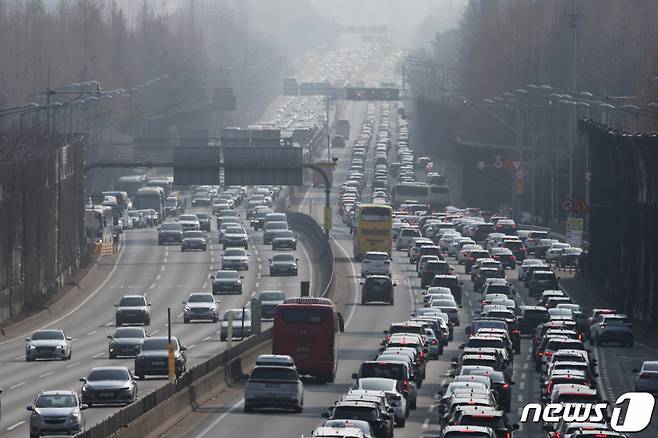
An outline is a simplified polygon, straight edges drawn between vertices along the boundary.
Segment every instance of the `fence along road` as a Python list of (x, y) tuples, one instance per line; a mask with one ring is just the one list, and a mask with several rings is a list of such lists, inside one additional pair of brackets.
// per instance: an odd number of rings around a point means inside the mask
[[(2, 382), (3, 422), (0, 436), (27, 436), (28, 413), (24, 410), (26, 405), (32, 404), (39, 391), (45, 389), (80, 389), (79, 378), (85, 376), (93, 366), (125, 365), (132, 369), (135, 362), (131, 359), (108, 360), (108, 341), (106, 337), (114, 332), (114, 305), (123, 294), (145, 293), (152, 304), (152, 319), (147, 331), (153, 336), (165, 336), (167, 332), (166, 321), (166, 307), (172, 307), (172, 332), (187, 348), (188, 366), (207, 359), (225, 348), (226, 343), (219, 341), (218, 324), (206, 323), (182, 324), (182, 301), (187, 299), (190, 292), (211, 291), (210, 275), (220, 268), (222, 251), (217, 242), (217, 230), (210, 232), (212, 243), (207, 252), (180, 252), (180, 246), (158, 246), (156, 229), (126, 230), (121, 253), (101, 260), (105, 264), (118, 263), (109, 280), (100, 289), (97, 294), (78, 310), (50, 327), (64, 330), (73, 340), (73, 356), (70, 362), (44, 361), (25, 363), (23, 337), (0, 346), (0, 382)], [(243, 273), (243, 295), (216, 296), (221, 300), (220, 312), (228, 308), (241, 307), (250, 299), (253, 291), (278, 289), (298, 294), (300, 280), (309, 280), (311, 267), (301, 251), (302, 242), (297, 252), (300, 262), (298, 277), (269, 277), (268, 260), (272, 253), (271, 248), (262, 244), (262, 231), (250, 233), (250, 270)], [(89, 426), (113, 413), (117, 408), (94, 408), (84, 412)], [(164, 379), (150, 378), (138, 383), (139, 394), (144, 395), (165, 383)], [(26, 333), (44, 326), (39, 320), (34, 320)]]

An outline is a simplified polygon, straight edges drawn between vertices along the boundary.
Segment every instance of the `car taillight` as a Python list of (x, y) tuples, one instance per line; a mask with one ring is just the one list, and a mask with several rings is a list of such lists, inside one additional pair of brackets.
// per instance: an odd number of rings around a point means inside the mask
[(496, 255), (494, 255), (493, 258), (495, 260), (500, 260), (500, 256)]
[(584, 336), (581, 332), (578, 336), (578, 339), (582, 342), (584, 342)]
[(512, 256), (511, 254), (510, 259), (515, 262), (516, 260), (516, 258), (513, 254)]
[(520, 334), (520, 330), (518, 329), (513, 329), (512, 332), (512, 334)]
[(405, 379), (403, 381), (403, 390), (408, 391), (409, 389), (409, 380)]
[(502, 389), (505, 389), (506, 390), (510, 388), (510, 385), (507, 383), (506, 383), (502, 385)]
[(547, 351), (543, 353), (548, 357), (551, 357), (553, 354), (553, 352), (551, 351)]
[(497, 224), (496, 226), (496, 230), (497, 228), (498, 230), (502, 228), (502, 225), (501, 224)]
[(433, 345), (437, 345), (437, 341), (436, 339), (432, 339), (431, 344)]
[(551, 387), (552, 389), (553, 382), (549, 382), (548, 386), (547, 384), (546, 392), (549, 397), (551, 393)]
[(537, 353), (538, 357), (541, 357), (545, 354), (543, 352), (539, 352)]
[(526, 252), (526, 248), (522, 246), (519, 248), (519, 252), (524, 253)]
[(420, 352), (419, 355), (421, 359), (424, 359), (425, 358), (425, 354), (424, 352)]

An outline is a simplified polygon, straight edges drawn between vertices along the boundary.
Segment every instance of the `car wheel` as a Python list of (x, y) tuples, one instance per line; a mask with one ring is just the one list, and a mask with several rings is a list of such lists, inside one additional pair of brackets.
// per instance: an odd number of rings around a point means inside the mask
[(181, 247), (181, 252), (185, 252), (185, 248)]
[(122, 325), (122, 321), (118, 319), (116, 319), (115, 322), (115, 326), (119, 327), (120, 326)]
[(148, 319), (145, 319), (144, 324), (145, 326), (149, 326), (151, 321), (149, 317)]
[(27, 362), (31, 362), (35, 360), (33, 357), (26, 356), (26, 360)]
[(109, 355), (109, 359), (116, 359), (116, 355), (115, 353), (111, 353), (110, 351)]
[(405, 427), (406, 423), (406, 418), (402, 418), (397, 421), (397, 426), (400, 427)]
[(140, 381), (143, 381), (145, 378), (145, 374), (141, 373), (143, 374), (139, 374), (140, 373), (136, 374), (136, 375)]
[(188, 324), (190, 323), (190, 319), (188, 318), (184, 318), (184, 324)]
[(411, 401), (410, 402), (410, 409), (415, 410), (417, 405), (417, 401), (415, 399)]
[(631, 339), (627, 344), (626, 343), (627, 347), (632, 348), (634, 347), (634, 339)]
[(303, 405), (299, 404), (301, 405), (299, 405), (294, 408), (294, 412), (297, 413), (302, 413), (303, 411)]
[(220, 334), (220, 341), (225, 342), (227, 340), (227, 336), (222, 334), (221, 336)]
[(394, 304), (394, 300), (393, 296), (390, 300), (389, 305), (393, 306)]
[(366, 305), (367, 303), (367, 299), (366, 301), (365, 297), (362, 297), (361, 301), (361, 305)]
[(245, 404), (243, 408), (243, 411), (246, 413), (252, 413), (253, 411), (253, 407), (250, 406)]
[(213, 317), (212, 321), (213, 323), (217, 323), (219, 320), (219, 318), (217, 317)]

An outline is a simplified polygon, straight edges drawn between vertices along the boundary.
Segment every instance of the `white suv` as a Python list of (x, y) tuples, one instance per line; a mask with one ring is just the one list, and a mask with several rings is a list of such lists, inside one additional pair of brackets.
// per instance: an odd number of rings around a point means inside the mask
[(377, 252), (371, 251), (366, 253), (361, 263), (361, 276), (363, 277), (374, 274), (391, 276), (390, 257), (386, 252)]

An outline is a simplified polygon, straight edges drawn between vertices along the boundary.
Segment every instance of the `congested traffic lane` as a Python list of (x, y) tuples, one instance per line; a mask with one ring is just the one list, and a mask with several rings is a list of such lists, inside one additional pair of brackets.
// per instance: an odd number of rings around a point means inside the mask
[[(41, 389), (79, 389), (81, 384), (78, 379), (85, 376), (91, 368), (96, 366), (123, 365), (133, 369), (134, 360), (129, 358), (109, 360), (107, 336), (114, 333), (114, 306), (121, 296), (128, 294), (146, 294), (151, 304), (151, 324), (146, 331), (153, 336), (167, 336), (167, 306), (172, 308), (172, 332), (187, 348), (188, 368), (225, 348), (226, 342), (219, 342), (218, 324), (202, 323), (182, 324), (183, 301), (193, 292), (211, 291), (210, 275), (220, 268), (222, 250), (217, 241), (217, 230), (210, 232), (211, 242), (207, 251), (181, 252), (179, 245), (157, 246), (157, 231), (153, 229), (137, 229), (124, 232), (123, 249), (119, 254), (100, 263), (116, 262), (116, 268), (107, 282), (98, 286), (98, 292), (75, 312), (54, 323), (35, 321), (27, 336), (34, 330), (44, 327), (63, 329), (73, 340), (73, 354), (70, 362), (40, 361), (25, 363), (24, 352), (24, 336), (1, 345), (2, 365), (0, 380), (3, 390), (3, 428), (0, 435), (15, 436), (27, 434), (25, 406), (31, 403)], [(297, 252), (300, 261), (298, 277), (270, 277), (267, 262), (273, 253), (270, 246), (262, 244), (262, 231), (250, 232), (250, 270), (243, 272), (243, 294), (215, 296), (220, 300), (220, 313), (229, 308), (242, 307), (251, 297), (253, 292), (263, 290), (299, 290), (299, 280), (310, 280), (310, 267), (307, 257), (302, 257), (304, 244), (301, 240)], [(110, 415), (116, 408), (95, 408), (85, 411), (87, 424), (91, 425)], [(164, 379), (148, 378), (138, 382), (139, 395), (144, 395), (164, 383)]]

